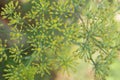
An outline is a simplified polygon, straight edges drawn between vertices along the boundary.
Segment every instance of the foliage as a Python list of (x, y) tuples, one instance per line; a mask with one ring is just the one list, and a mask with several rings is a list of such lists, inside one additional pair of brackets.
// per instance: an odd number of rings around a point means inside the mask
[[(68, 71), (71, 69), (75, 68), (75, 67), (78, 57), (83, 59), (88, 62), (92, 63), (94, 68), (95, 74), (95, 79), (98, 80), (105, 80), (109, 73), (109, 66), (112, 62), (115, 57), (116, 59), (118, 49), (120, 46), (120, 41), (119, 43), (120, 36), (120, 32), (118, 31), (118, 27), (114, 19), (114, 15), (115, 13), (118, 9), (118, 2), (116, 1), (111, 2), (108, 0), (106, 0), (99, 2), (92, 0), (52, 0), (31, 0), (30, 4), (32, 5), (31, 9), (25, 13), (22, 11), (22, 7), (20, 5), (18, 1), (12, 1), (12, 0), (7, 4), (6, 4), (4, 8), (1, 9), (3, 10), (1, 13), (3, 19), (7, 19), (9, 20), (8, 24), (11, 29), (10, 35), (10, 39), (6, 39), (4, 44), (1, 42), (3, 41), (1, 38), (0, 49), (0, 61), (2, 65), (0, 65), (1, 69), (3, 69), (2, 74), (3, 72), (3, 78), (9, 80), (38, 80), (38, 79), (35, 78), (39, 75), (39, 80), (47, 79), (45, 79), (45, 75), (49, 75), (48, 79), (49, 79), (52, 71), (56, 71), (62, 69), (66, 71)], [(79, 47), (77, 50), (70, 54), (68, 50), (70, 50), (72, 45), (78, 45)], [(12, 46), (9, 47), (5, 44), (10, 41), (14, 42)]]

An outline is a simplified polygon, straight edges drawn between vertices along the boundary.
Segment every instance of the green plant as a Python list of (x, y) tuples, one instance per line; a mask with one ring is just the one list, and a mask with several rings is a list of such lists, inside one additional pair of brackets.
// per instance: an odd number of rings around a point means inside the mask
[[(1, 38), (0, 49), (0, 64), (1, 70), (3, 74), (3, 80), (5, 79), (10, 80), (48, 80), (52, 77), (51, 72), (63, 69), (66, 71), (68, 71), (75, 68), (75, 65), (77, 65), (77, 59), (80, 58), (85, 59), (85, 61), (92, 63), (94, 68), (95, 76), (95, 80), (105, 80), (109, 72), (109, 66), (112, 62), (115, 57), (116, 59), (118, 49), (120, 48), (120, 43), (119, 41), (120, 37), (120, 33), (117, 28), (118, 28), (114, 19), (114, 15), (115, 13), (118, 9), (118, 2), (116, 1), (111, 2), (108, 0), (106, 0), (99, 2), (92, 0), (56, 0), (31, 0), (31, 4), (32, 6), (30, 10), (31, 11), (26, 11), (26, 13), (22, 12), (21, 7), (18, 1), (11, 1), (2, 8), (3, 11), (1, 13), (2, 17), (9, 20), (8, 24), (11, 28), (10, 37), (11, 38), (3, 40), (6, 42), (3, 45), (2, 41), (3, 41)], [(77, 50), (70, 54), (68, 53), (71, 48), (72, 45), (78, 45), (79, 47)], [(12, 46), (9, 47), (5, 44), (10, 41), (14, 42)]]

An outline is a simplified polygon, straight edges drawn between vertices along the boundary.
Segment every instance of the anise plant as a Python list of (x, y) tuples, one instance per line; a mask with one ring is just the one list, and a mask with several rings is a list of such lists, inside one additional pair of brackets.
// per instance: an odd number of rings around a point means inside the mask
[[(107, 75), (109, 74), (109, 66), (112, 62), (115, 57), (116, 59), (118, 49), (120, 45), (119, 38), (120, 40), (120, 31), (118, 31), (118, 27), (114, 19), (115, 14), (118, 10), (118, 5), (119, 7), (117, 0), (113, 1), (106, 0), (102, 1), (96, 0), (30, 0), (31, 8), (23, 13), (22, 6), (19, 2), (20, 1), (14, 1), (10, 0), (8, 4), (4, 4), (6, 5), (2, 8), (1, 14), (3, 19), (7, 19), (8, 21), (8, 25), (10, 28), (9, 38), (4, 40), (4, 44), (2, 38), (0, 41), (0, 68), (2, 77), (0, 78), (3, 80), (49, 80), (53, 77), (52, 72), (55, 72), (61, 70), (68, 71), (69, 73), (69, 70), (74, 69), (77, 64), (78, 58), (83, 59), (89, 63), (92, 63), (95, 76), (95, 80), (105, 80)], [(80, 47), (77, 50), (72, 53), (68, 53), (70, 50), (72, 45), (76, 45)], [(6, 43), (10, 42), (10, 40), (12, 45), (10, 46)]]

